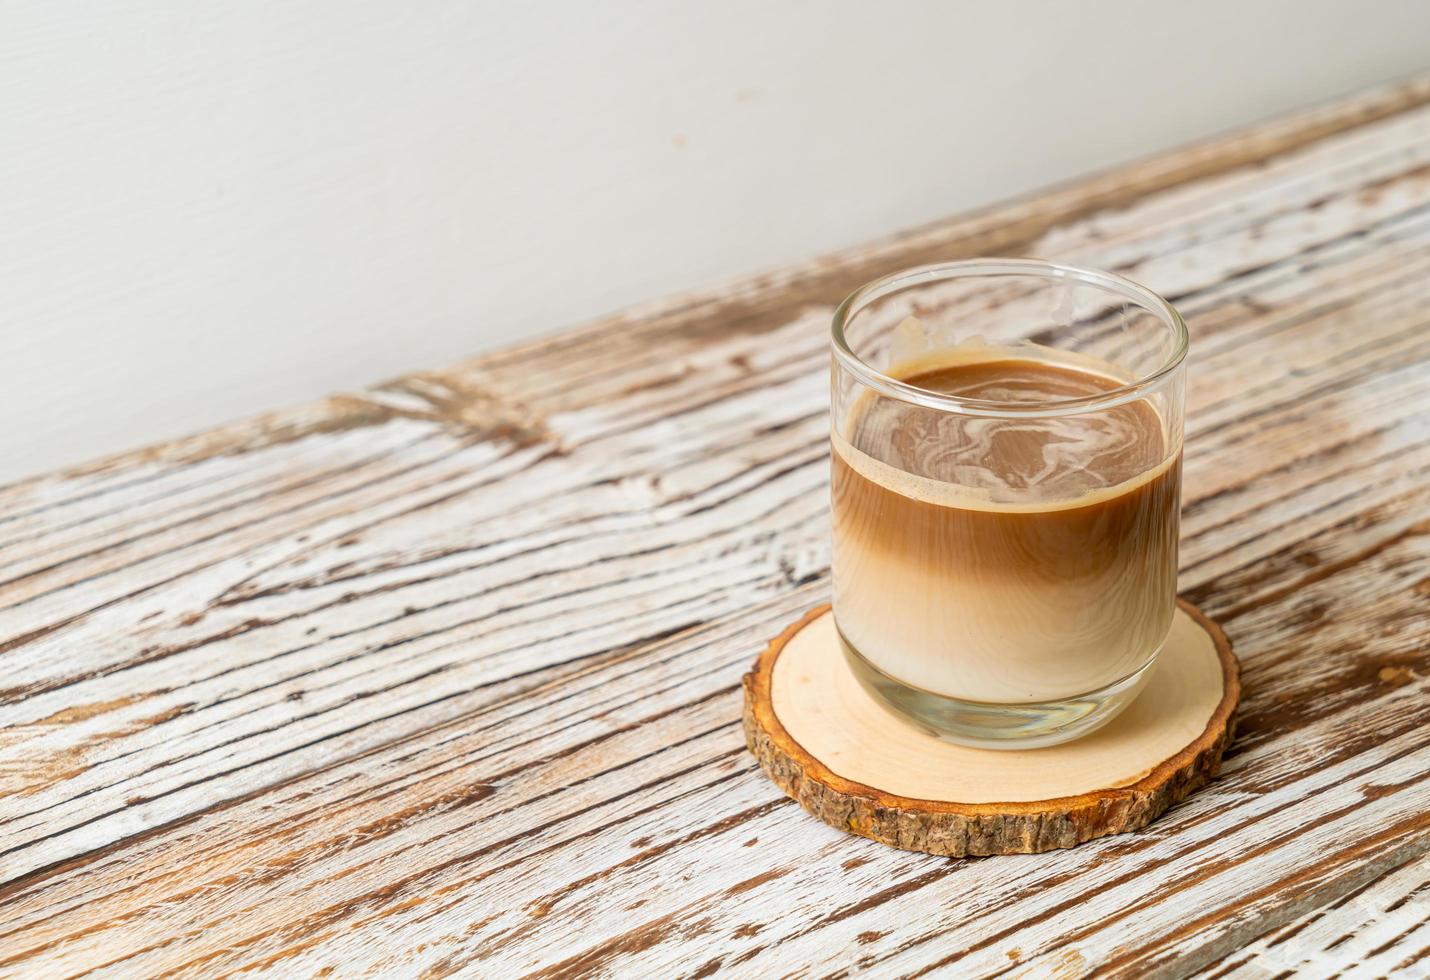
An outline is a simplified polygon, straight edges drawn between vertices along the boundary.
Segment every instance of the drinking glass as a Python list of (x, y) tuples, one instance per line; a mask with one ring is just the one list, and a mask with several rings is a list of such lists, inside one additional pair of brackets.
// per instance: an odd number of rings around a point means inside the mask
[(985, 259), (933, 265), (886, 276), (857, 289), (836, 311), (832, 331), (832, 506), (834, 615), (847, 661), (863, 686), (897, 715), (947, 740), (990, 748), (1028, 748), (1062, 742), (1090, 732), (1126, 708), (1149, 677), (1171, 626), (1175, 605), (1187, 329), (1177, 312), (1155, 292), (1115, 274), (1026, 259)]

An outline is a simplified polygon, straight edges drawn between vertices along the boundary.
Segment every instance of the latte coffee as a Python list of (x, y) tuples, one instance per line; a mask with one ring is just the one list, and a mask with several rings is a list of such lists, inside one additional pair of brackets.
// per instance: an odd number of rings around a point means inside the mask
[[(833, 431), (832, 496), (836, 624), (856, 673), (959, 702), (1010, 705), (1068, 701), (1135, 679), (1154, 658), (1170, 629), (1175, 601), (1181, 454), (1158, 411), (1145, 399), (1081, 414), (981, 417), (942, 411), (865, 390)], [(1017, 355), (1017, 348), (961, 349), (885, 371), (886, 375), (926, 391), (1008, 405), (1050, 403), (1104, 394), (1126, 383), (1093, 361), (1039, 348), (1034, 356)]]

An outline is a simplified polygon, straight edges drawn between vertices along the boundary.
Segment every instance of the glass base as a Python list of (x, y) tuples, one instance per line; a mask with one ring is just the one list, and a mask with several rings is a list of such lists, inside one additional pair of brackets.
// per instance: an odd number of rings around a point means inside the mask
[(1009, 705), (967, 701), (936, 694), (903, 683), (872, 664), (839, 634), (848, 664), (861, 685), (878, 701), (919, 728), (945, 741), (983, 749), (1017, 750), (1056, 745), (1086, 735), (1112, 720), (1134, 700), (1151, 674), (1156, 654), (1141, 669), (1093, 692), (1063, 700)]

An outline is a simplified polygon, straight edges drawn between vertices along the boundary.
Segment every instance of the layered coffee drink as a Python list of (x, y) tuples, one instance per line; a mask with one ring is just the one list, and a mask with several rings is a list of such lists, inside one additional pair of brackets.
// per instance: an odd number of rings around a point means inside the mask
[(1093, 704), (1098, 693), (1120, 688), (1131, 695), (1168, 634), (1174, 612), (1181, 460), (1180, 435), (1146, 398), (1088, 411), (1019, 415), (1018, 406), (1067, 405), (1126, 385), (1111, 364), (1030, 345), (1004, 348), (959, 347), (882, 369), (885, 375), (924, 391), (1008, 408), (1005, 413), (961, 414), (866, 390), (858, 394), (833, 430), (832, 495), (836, 622), (855, 674), (897, 703), (890, 690), (970, 705)]

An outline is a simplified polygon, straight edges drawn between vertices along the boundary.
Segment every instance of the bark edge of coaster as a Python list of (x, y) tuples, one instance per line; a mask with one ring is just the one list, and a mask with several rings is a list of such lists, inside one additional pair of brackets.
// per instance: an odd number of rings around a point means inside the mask
[[(804, 747), (787, 729), (776, 713), (773, 686), (776, 664), (798, 634), (831, 613), (828, 603), (811, 610), (772, 640), (743, 679), (743, 726), (747, 745), (769, 779), (814, 816), (831, 826), (899, 848), (947, 856), (1035, 853), (1070, 847), (1096, 838), (1142, 829), (1217, 773), (1224, 750), (1234, 736), (1235, 711), (1240, 695), (1240, 666), (1222, 629), (1194, 606), (1179, 598), (1178, 607), (1190, 623), (1208, 637), (1220, 669), (1221, 691), (1200, 733), (1167, 755), (1148, 756), (1145, 771), (1125, 745), (1120, 759), (1105, 748), (1104, 764), (1129, 766), (1135, 771), (1128, 779), (1103, 788), (1010, 802), (974, 802), (901, 795), (840, 775)], [(898, 736), (888, 742), (907, 754), (912, 746), (943, 762), (937, 781), (948, 782), (960, 759), (979, 766), (997, 756), (1001, 772), (1015, 755), (1025, 782), (1042, 752), (1063, 779), (1071, 751), (1093, 758), (1100, 734), (1116, 729), (1125, 719), (1121, 715), (1101, 730), (1062, 746), (1021, 751), (981, 750), (951, 746), (894, 718), (863, 694), (888, 722), (872, 722), (867, 730)], [(832, 650), (811, 655), (810, 639), (801, 655), (849, 674), (836, 640)], [(829, 703), (838, 701), (834, 686), (858, 683), (850, 676), (819, 682), (830, 688)], [(1202, 690), (1199, 704), (1184, 709), (1197, 718), (1216, 691)], [(1210, 655), (1201, 649), (1203, 687), (1208, 686)], [(1101, 743), (1115, 748), (1119, 733), (1111, 732)], [(1181, 739), (1169, 730), (1158, 737)], [(1137, 711), (1137, 701), (1123, 715)], [(958, 795), (945, 789), (940, 796)]]

